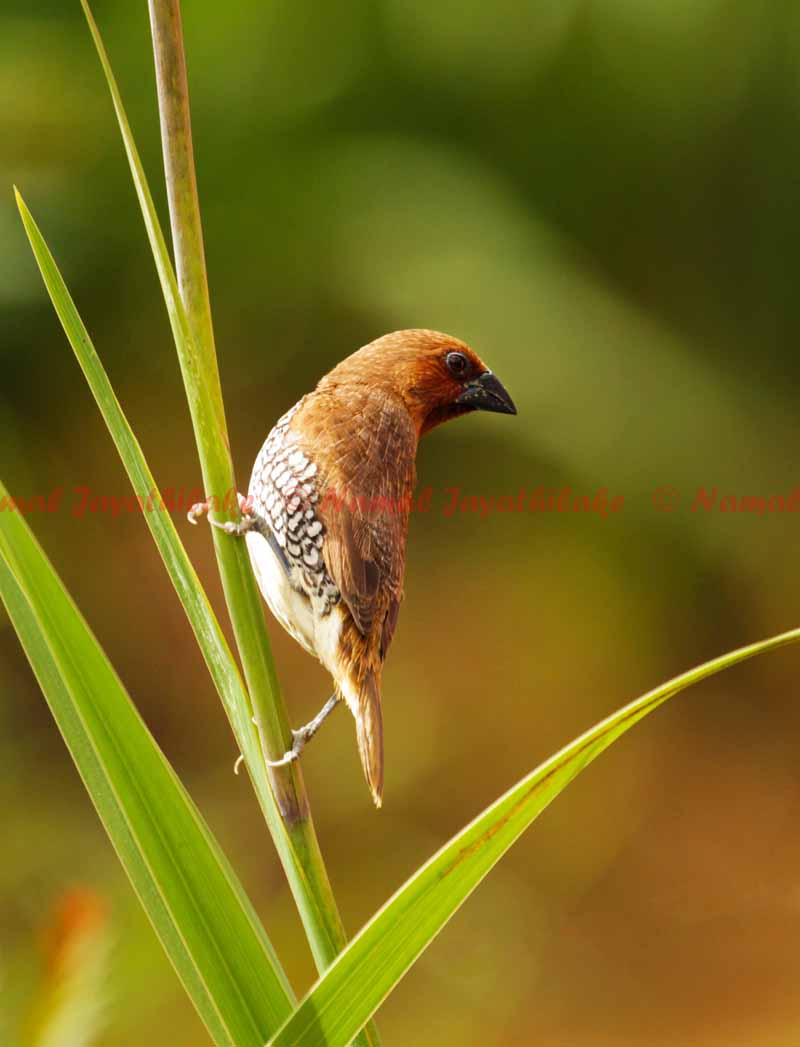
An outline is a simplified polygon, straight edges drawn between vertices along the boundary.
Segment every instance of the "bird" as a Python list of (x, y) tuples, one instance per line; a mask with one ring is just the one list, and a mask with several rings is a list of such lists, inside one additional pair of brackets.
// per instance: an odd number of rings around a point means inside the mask
[[(398, 620), (403, 591), (409, 511), (416, 481), (416, 455), (420, 438), (444, 422), (479, 410), (514, 415), (517, 409), (502, 383), (467, 344), (453, 336), (427, 329), (407, 329), (385, 334), (346, 357), (280, 418), (269, 433), (254, 463), (247, 498), (240, 495), (241, 521), (208, 521), (233, 536), (244, 536), (261, 594), (279, 622), (333, 677), (335, 692), (311, 722), (292, 732), (293, 746), (274, 766), (294, 761), (333, 709), (343, 702), (354, 716), (358, 751), (375, 807), (382, 806), (384, 771), (381, 675)], [(193, 506), (188, 515), (192, 523), (214, 506), (209, 501)]]

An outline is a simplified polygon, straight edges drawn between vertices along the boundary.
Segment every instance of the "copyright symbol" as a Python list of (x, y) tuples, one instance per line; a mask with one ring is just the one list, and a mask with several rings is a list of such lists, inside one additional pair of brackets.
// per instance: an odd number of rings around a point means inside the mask
[(678, 489), (669, 485), (661, 485), (654, 490), (652, 496), (652, 503), (657, 512), (668, 513), (673, 512), (680, 502), (681, 495)]

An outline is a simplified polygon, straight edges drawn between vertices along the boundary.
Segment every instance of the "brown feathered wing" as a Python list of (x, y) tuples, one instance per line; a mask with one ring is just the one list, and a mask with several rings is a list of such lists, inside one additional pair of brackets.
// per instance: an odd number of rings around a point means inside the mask
[[(330, 434), (337, 450), (325, 479), (327, 486), (320, 511), (326, 531), (323, 549), (324, 561), (351, 615), (343, 627), (341, 646), (342, 659), (355, 696), (354, 714), (361, 760), (375, 803), (380, 806), (383, 786), (383, 746), (380, 689), (381, 669), (396, 626), (402, 593), (410, 500), (413, 492), (417, 436), (406, 411), (377, 390), (364, 390), (359, 402), (351, 406), (345, 418), (346, 438), (338, 442), (335, 428)], [(339, 410), (327, 416), (340, 417)]]

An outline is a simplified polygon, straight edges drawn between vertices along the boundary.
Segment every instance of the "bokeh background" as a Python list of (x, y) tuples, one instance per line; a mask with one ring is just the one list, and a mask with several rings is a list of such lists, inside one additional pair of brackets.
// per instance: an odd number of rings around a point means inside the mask
[[(436, 491), (432, 512), (412, 518), (406, 596), (385, 680), (387, 802), (379, 815), (368, 801), (348, 716), (337, 715), (303, 759), (319, 833), (348, 928), (354, 930), (452, 833), (543, 758), (625, 701), (704, 658), (799, 623), (798, 515), (691, 512), (698, 486), (734, 496), (788, 494), (799, 484), (800, 7), (786, 0), (507, 0), (432, 4), (426, 0), (238, 0), (222, 5), (197, 0), (184, 10), (199, 178), (220, 360), (232, 445), (242, 484), (271, 423), (341, 357), (388, 329), (428, 325), (471, 341), (515, 395), (519, 417), (473, 417), (436, 431), (421, 447), (419, 477)], [(386, 1045), (774, 1046), (800, 1043), (799, 649), (789, 648), (734, 670), (676, 698), (596, 763), (535, 823), (378, 1013)], [(227, 723), (144, 523), (137, 515), (71, 515), (74, 487), (122, 496), (128, 483), (40, 282), (10, 195), (16, 182), (49, 240), (161, 486), (194, 488), (200, 482), (175, 353), (109, 101), (77, 2), (4, 0), (0, 23), (0, 476), (17, 496), (66, 490), (60, 513), (31, 515), (32, 525), (241, 874), (298, 989), (314, 977), (301, 929), (246, 778), (232, 775), (236, 752)], [(0, 620), (0, 1006), (8, 1031), (29, 1008), (66, 904), (106, 919), (111, 941), (105, 1045), (195, 1045), (207, 1039), (122, 875), (6, 620)], [(97, 2), (96, 11), (163, 214), (158, 129), (145, 3)], [(443, 517), (444, 488), (496, 496), (541, 486), (624, 495), (624, 509), (612, 517), (523, 513)], [(305, 721), (330, 692), (325, 674), (269, 619), (275, 654), (294, 721)], [(224, 615), (208, 533), (178, 521), (190, 552)], [(672, 512), (656, 511), (652, 492), (667, 484), (682, 495)]]

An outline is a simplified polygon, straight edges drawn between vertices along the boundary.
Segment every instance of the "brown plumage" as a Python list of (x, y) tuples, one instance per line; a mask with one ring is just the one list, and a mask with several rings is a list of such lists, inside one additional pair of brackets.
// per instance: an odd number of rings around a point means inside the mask
[(254, 522), (247, 536), (252, 561), (264, 597), (279, 620), (304, 647), (318, 657), (333, 676), (338, 694), (348, 705), (356, 721), (359, 752), (373, 799), (380, 806), (383, 787), (383, 749), (381, 703), (381, 672), (397, 622), (404, 577), (409, 506), (415, 482), (415, 461), (419, 437), (436, 425), (475, 409), (517, 413), (507, 392), (471, 349), (453, 337), (425, 329), (390, 333), (359, 350), (335, 367), (276, 424), (258, 457), (251, 478), (249, 509)]

